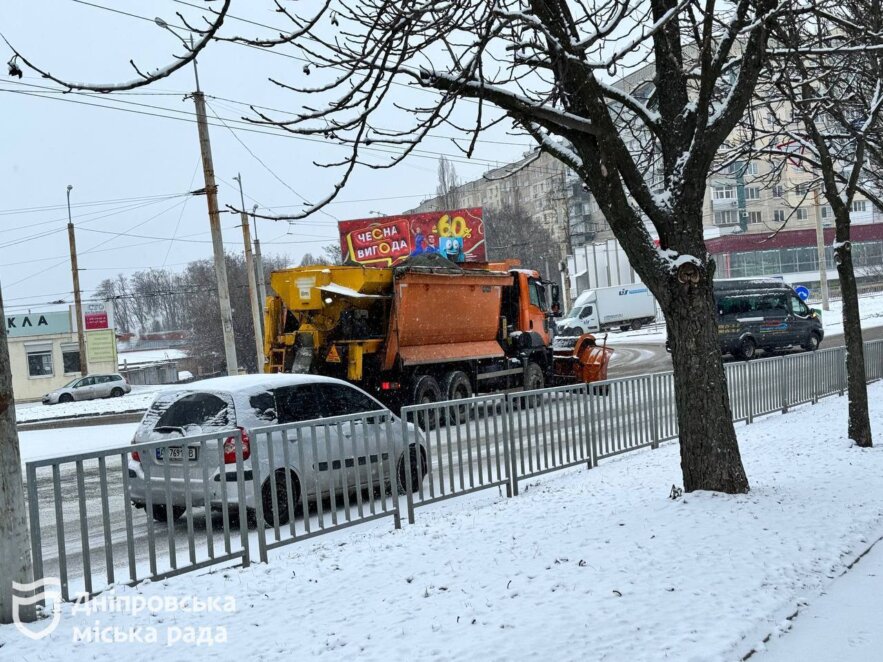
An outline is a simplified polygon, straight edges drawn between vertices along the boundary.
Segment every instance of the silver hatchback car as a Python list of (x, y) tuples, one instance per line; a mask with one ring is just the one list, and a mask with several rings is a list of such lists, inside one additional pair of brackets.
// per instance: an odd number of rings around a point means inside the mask
[[(250, 517), (255, 509), (253, 480), (260, 480), (265, 522), (269, 523), (275, 513), (280, 523), (286, 523), (292, 515), (286, 494), (272, 494), (271, 483), (278, 490), (287, 480), (270, 476), (290, 475), (295, 499), (303, 495), (309, 502), (329, 496), (329, 484), (337, 494), (342, 486), (391, 489), (393, 483), (400, 491), (406, 483), (406, 461), (410, 470), (412, 490), (416, 488), (417, 476), (426, 477), (426, 446), (415, 427), (409, 425), (412, 439), (419, 439), (419, 452), (414, 443), (406, 457), (402, 422), (367, 393), (344, 381), (312, 375), (267, 374), (223, 377), (160, 392), (145, 415), (131, 443), (182, 441), (133, 452), (128, 469), (131, 499), (135, 508), (145, 508), (150, 494), (151, 516), (158, 521), (174, 521), (185, 513), (188, 496), (190, 505), (220, 511), (225, 501), (232, 510), (238, 502), (237, 461), (233, 431), (239, 430), (242, 441), (242, 462), (245, 485), (244, 501)], [(309, 442), (300, 443), (295, 431), (279, 429), (255, 433), (259, 428), (304, 422), (314, 421), (304, 433)], [(344, 423), (329, 418), (350, 416)], [(418, 452), (423, 471), (417, 469)], [(387, 428), (391, 433), (391, 442), (386, 438)], [(254, 465), (255, 456), (259, 457), (259, 466)]]
[(67, 384), (44, 395), (42, 399), (42, 404), (53, 404), (112, 397), (120, 397), (131, 392), (131, 386), (123, 376), (117, 373), (109, 374), (95, 374), (77, 378), (72, 380)]

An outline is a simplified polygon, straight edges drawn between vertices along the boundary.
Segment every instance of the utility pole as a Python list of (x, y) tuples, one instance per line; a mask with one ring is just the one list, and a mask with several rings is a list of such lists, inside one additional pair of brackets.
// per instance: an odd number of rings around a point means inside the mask
[(824, 230), (821, 218), (821, 211), (819, 205), (819, 195), (818, 190), (814, 187), (813, 192), (815, 209), (817, 246), (819, 265), (819, 276), (823, 310), (827, 311), (830, 309), (827, 276), (826, 251), (825, 249)]
[(237, 174), (234, 178), (239, 184), (241, 199), (241, 218), (248, 283), (249, 296), (256, 353), (256, 372), (263, 372), (264, 352), (260, 318), (263, 309), (258, 300), (258, 296), (252, 250), (248, 216), (245, 210), (244, 195), (241, 174)]
[(215, 181), (204, 96), (200, 89), (196, 62), (194, 58), (196, 89), (192, 96), (195, 104), (202, 161), (214, 257), (214, 264), (217, 282), (227, 370), (228, 375), (238, 375), (238, 367), (232, 318), (232, 313), (217, 199), (217, 186)]
[(82, 377), (88, 375), (85, 338), (84, 323), (78, 269), (77, 255), (74, 226), (72, 220), (70, 206), (70, 194), (72, 189), (72, 185), (67, 185), (67, 204), (69, 219), (68, 230), (75, 308), (77, 320), (78, 349), (79, 353), (79, 369)]
[(256, 214), (259, 205), (253, 205), (252, 217), (255, 235), (254, 245), (255, 253), (255, 266), (257, 274), (257, 278), (261, 315), (260, 314), (261, 332), (261, 337), (263, 337), (264, 331), (264, 315), (267, 297), (265, 280), (260, 243), (258, 236), (258, 230)]

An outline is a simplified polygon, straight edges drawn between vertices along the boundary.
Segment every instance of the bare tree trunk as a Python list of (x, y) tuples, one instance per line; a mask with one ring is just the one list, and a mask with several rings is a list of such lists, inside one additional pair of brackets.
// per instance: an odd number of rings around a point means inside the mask
[(671, 344), (680, 441), (681, 461), (685, 491), (710, 490), (728, 493), (743, 493), (749, 491), (749, 484), (743, 467), (733, 424), (726, 377), (721, 356), (711, 278), (689, 286), (678, 283), (670, 288), (671, 298), (663, 308), (667, 322)]
[(845, 239), (838, 239), (839, 245), (835, 252), (842, 297), (842, 315), (846, 348), (846, 363), (849, 419), (848, 424), (848, 435), (859, 447), (872, 447), (872, 436), (869, 415), (864, 353), (857, 289), (852, 259), (851, 247), (848, 242), (849, 232), (848, 224), (843, 233), (838, 222), (838, 237), (845, 233)]
[[(0, 292), (0, 624), (12, 623), (12, 582), (27, 583), (32, 582), (32, 570), (21, 467), (21, 463), (16, 424), (11, 371), (2, 298)], [(19, 616), (24, 622), (35, 619), (35, 609), (31, 606), (20, 610)]]

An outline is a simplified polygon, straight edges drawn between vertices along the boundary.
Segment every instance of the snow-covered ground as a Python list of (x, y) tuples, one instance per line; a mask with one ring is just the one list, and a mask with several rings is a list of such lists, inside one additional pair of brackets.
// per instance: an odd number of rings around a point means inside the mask
[[(883, 326), (883, 294), (874, 294), (859, 297), (860, 314), (863, 329), (879, 327)], [(830, 311), (823, 311), (822, 317), (827, 335), (843, 335), (842, 310), (842, 301), (838, 299), (830, 302)], [(821, 309), (821, 303), (812, 303), (811, 307)]]
[[(670, 500), (671, 487), (681, 483), (677, 444), (626, 454), (590, 470), (575, 470), (523, 483), (521, 495), (510, 500), (492, 490), (418, 509), (417, 523), (396, 532), (385, 522), (272, 551), (269, 565), (232, 569), (121, 588), (104, 597), (169, 601), (213, 600), (236, 609), (163, 609), (86, 613), (64, 604), (59, 627), (45, 640), (31, 642), (10, 626), (0, 627), (0, 647), (8, 659), (68, 660), (72, 657), (105, 660), (163, 655), (164, 659), (385, 660), (405, 657), (440, 660), (519, 660), (540, 657), (558, 660), (736, 660), (756, 646), (803, 602), (814, 602), (840, 572), (883, 533), (883, 448), (858, 449), (846, 441), (846, 399), (834, 397), (737, 428), (752, 491), (744, 496), (696, 493)], [(879, 444), (883, 439), (883, 382), (869, 386), (873, 423)], [(206, 628), (227, 642), (203, 647), (179, 638), (183, 628)], [(73, 643), (74, 628), (108, 633), (122, 633), (117, 643)], [(136, 626), (143, 638), (150, 627), (158, 638), (155, 644), (124, 640)]]
[(19, 432), (19, 441), (22, 465), (29, 461), (77, 453), (117, 447), (128, 443), (132, 440), (138, 423), (101, 425), (26, 431)]
[(883, 654), (883, 630), (880, 626), (880, 610), (883, 600), (883, 542), (876, 545), (853, 569), (833, 582), (823, 595), (801, 610), (796, 618), (783, 628), (791, 628), (779, 637), (771, 639), (751, 660), (758, 662), (792, 662), (796, 660), (836, 660), (840, 662), (867, 662), (880, 659)]
[(20, 423), (85, 416), (107, 414), (144, 411), (150, 406), (157, 392), (169, 386), (133, 386), (132, 392), (118, 398), (106, 398), (51, 405), (44, 405), (38, 402), (16, 404), (16, 419)]
[[(660, 314), (659, 323), (648, 325), (640, 330), (623, 332), (615, 331), (610, 332), (608, 338), (608, 344), (613, 347), (619, 344), (644, 343), (651, 344), (663, 344), (666, 339), (666, 330), (664, 322)], [(883, 294), (872, 294), (859, 297), (860, 313), (863, 329), (883, 326)], [(830, 301), (830, 311), (824, 311), (822, 317), (826, 335), (843, 335), (842, 310), (842, 302), (838, 300)], [(810, 303), (811, 307), (821, 309), (821, 303)]]

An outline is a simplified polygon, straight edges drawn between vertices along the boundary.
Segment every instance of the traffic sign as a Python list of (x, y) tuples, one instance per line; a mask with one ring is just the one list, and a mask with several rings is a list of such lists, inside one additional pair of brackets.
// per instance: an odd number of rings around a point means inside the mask
[(797, 285), (794, 289), (799, 298), (803, 301), (805, 301), (809, 298), (810, 292), (808, 288), (802, 285)]

